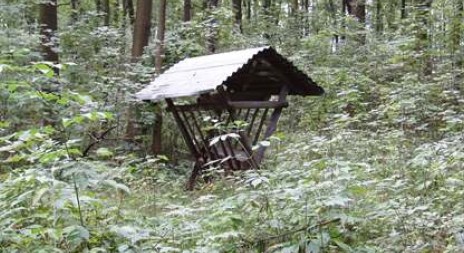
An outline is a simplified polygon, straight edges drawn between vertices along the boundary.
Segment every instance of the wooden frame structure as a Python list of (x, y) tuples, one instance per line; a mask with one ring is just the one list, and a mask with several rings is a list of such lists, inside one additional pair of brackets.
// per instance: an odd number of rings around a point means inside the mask
[[(188, 59), (175, 65), (157, 80), (136, 95), (140, 98), (146, 100), (159, 100), (164, 98), (167, 104), (167, 109), (172, 113), (190, 152), (195, 160), (195, 164), (187, 184), (187, 189), (192, 190), (198, 177), (210, 166), (221, 167), (226, 175), (235, 170), (257, 169), (263, 158), (267, 145), (259, 145), (274, 133), (283, 109), (288, 106), (287, 95), (321, 95), (324, 91), (308, 77), (270, 47), (266, 47), (234, 52)], [(199, 88), (183, 85), (178, 85), (179, 90), (174, 88), (174, 82), (196, 82), (208, 82), (208, 87), (197, 86)], [(184, 103), (175, 102), (174, 98), (183, 96), (197, 97), (194, 102)], [(183, 91), (184, 87), (191, 90), (189, 92)]]

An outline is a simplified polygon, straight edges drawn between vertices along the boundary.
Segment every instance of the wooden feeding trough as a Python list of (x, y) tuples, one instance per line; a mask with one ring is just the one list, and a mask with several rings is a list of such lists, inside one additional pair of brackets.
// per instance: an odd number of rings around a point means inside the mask
[(176, 64), (142, 90), (136, 94), (137, 99), (154, 102), (166, 99), (168, 111), (172, 113), (190, 151), (195, 160), (195, 164), (190, 178), (187, 184), (187, 189), (193, 189), (197, 178), (210, 166), (221, 167), (227, 174), (234, 170), (241, 170), (253, 168), (258, 168), (262, 160), (267, 145), (259, 145), (271, 136), (275, 130), (283, 108), (288, 106), (287, 95), (321, 95), (325, 91), (270, 46), (250, 49), (185, 59)]

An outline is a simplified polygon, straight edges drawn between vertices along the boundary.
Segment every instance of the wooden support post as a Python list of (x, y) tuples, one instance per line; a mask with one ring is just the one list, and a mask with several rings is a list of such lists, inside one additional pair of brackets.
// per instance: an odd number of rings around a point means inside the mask
[[(195, 115), (193, 111), (188, 111), (193, 122), (193, 128), (196, 129), (199, 135), (203, 148), (203, 152), (200, 153), (204, 153), (210, 161), (218, 158), (214, 158), (214, 156), (211, 151), (210, 153), (210, 148), (216, 148), (214, 147), (209, 147), (209, 145), (208, 141), (205, 137)], [(201, 113), (198, 111), (199, 116), (201, 117)]]
[(186, 188), (188, 190), (193, 190), (195, 185), (196, 180), (198, 176), (201, 172), (204, 162), (204, 160), (201, 153), (196, 147), (192, 140), (192, 138), (189, 133), (178, 112), (172, 100), (173, 99), (166, 99), (167, 104), (169, 109), (173, 114), (175, 120), (177, 124), (180, 129), (186, 143), (191, 153), (195, 159), (195, 163), (190, 177), (187, 183)]
[(196, 138), (194, 129), (188, 121), (190, 121), (189, 120), (185, 112), (181, 110), (179, 116), (183, 116), (182, 117), (181, 119), (184, 124), (185, 126), (186, 124), (186, 128), (190, 134), (191, 138), (192, 141), (197, 150), (199, 151), (199, 145), (198, 147), (199, 142)]
[(236, 166), (232, 169), (236, 169), (240, 170), (241, 168), (240, 163), (241, 162), (237, 160), (233, 145), (232, 144), (232, 143), (229, 138), (225, 141), (227, 142), (227, 146), (230, 150), (231, 156), (232, 156)]
[(250, 159), (251, 167), (255, 169), (259, 169), (259, 165), (256, 161), (253, 155), (253, 151), (252, 149), (251, 142), (246, 134), (240, 131), (239, 133), (240, 137), (240, 143), (242, 144)]
[(259, 140), (260, 133), (261, 133), (263, 125), (264, 125), (264, 121), (266, 120), (268, 111), (270, 109), (266, 108), (263, 113), (261, 119), (259, 123), (258, 129), (257, 129), (255, 137), (252, 144), (255, 145), (256, 145)]
[[(232, 157), (229, 153), (225, 144), (223, 143), (227, 140), (221, 141), (223, 140), (219, 140), (219, 142), (223, 151), (223, 153), (225, 157), (226, 159), (227, 158), (227, 163), (228, 163), (230, 169), (233, 170), (234, 168), (234, 166), (231, 158), (228, 158), (227, 157)], [(230, 173), (226, 168), (226, 174), (228, 174)]]
[(250, 108), (248, 108), (244, 117), (243, 121), (246, 122), (247, 122), (250, 112)]
[(260, 109), (258, 108), (257, 107), (253, 113), (250, 124), (249, 125), (247, 129), (247, 134), (250, 135), (252, 131), (255, 120)]
[[(280, 117), (283, 107), (280, 107), (275, 109), (270, 118), (269, 123), (269, 124), (264, 135), (264, 139), (265, 139), (269, 138), (276, 129), (277, 127), (277, 123)], [(282, 86), (279, 96), (278, 101), (281, 102), (285, 102), (289, 91), (288, 88), (287, 84), (286, 84)], [(258, 164), (260, 164), (263, 158), (266, 147), (262, 146), (258, 149), (257, 153), (256, 160)]]
[[(251, 162), (254, 168), (258, 168), (258, 166), (259, 162), (256, 161), (254, 157), (251, 145), (251, 143), (248, 137), (243, 132), (239, 131), (240, 141), (243, 145), (246, 150), (249, 154), (251, 159)], [(228, 106), (227, 108), (231, 118), (233, 122), (236, 119), (232, 106), (230, 98), (221, 85), (219, 88), (218, 86), (218, 91), (225, 101)], [(253, 122), (256, 116), (256, 112), (260, 110), (257, 108), (254, 115), (253, 116)], [(242, 108), (246, 108), (248, 107), (244, 107)]]
[(186, 189), (190, 191), (194, 190), (196, 180), (197, 180), (198, 175), (200, 175), (204, 162), (202, 158), (200, 158), (196, 160), (196, 161), (190, 177), (187, 183), (186, 188)]
[(192, 138), (189, 134), (187, 129), (184, 123), (183, 123), (179, 114), (175, 107), (175, 106), (172, 100), (173, 99), (166, 99), (166, 100), (168, 107), (168, 108), (173, 114), (175, 120), (177, 124), (180, 129), (186, 143), (192, 155), (196, 158), (201, 157), (201, 154), (199, 153), (192, 140)]

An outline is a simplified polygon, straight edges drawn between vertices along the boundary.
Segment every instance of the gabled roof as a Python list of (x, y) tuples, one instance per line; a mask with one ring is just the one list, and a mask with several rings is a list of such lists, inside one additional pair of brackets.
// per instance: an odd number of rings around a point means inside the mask
[(278, 53), (271, 47), (261, 47), (225, 53), (215, 54), (185, 59), (174, 65), (164, 73), (160, 75), (146, 87), (137, 93), (136, 97), (141, 100), (159, 101), (165, 98), (172, 98), (198, 95), (211, 92), (221, 85), (226, 85), (236, 82), (242, 78), (247, 78), (251, 72), (255, 60), (259, 59), (263, 59), (267, 61), (285, 77), (289, 84), (289, 95), (320, 95), (324, 92), (322, 88), (318, 86), (311, 79)]

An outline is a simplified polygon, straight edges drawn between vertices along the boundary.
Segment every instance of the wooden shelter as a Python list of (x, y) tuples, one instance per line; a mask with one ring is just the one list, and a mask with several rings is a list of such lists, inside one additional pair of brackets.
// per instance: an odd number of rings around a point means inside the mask
[(303, 96), (323, 94), (324, 90), (271, 47), (260, 47), (251, 49), (191, 58), (186, 59), (176, 64), (135, 95), (139, 100), (154, 101), (166, 100), (168, 109), (172, 113), (190, 151), (195, 160), (195, 164), (187, 186), (188, 189), (193, 189), (197, 177), (207, 168), (211, 166), (223, 168), (226, 174), (234, 170), (241, 170), (253, 168), (258, 168), (267, 145), (261, 145), (263, 140), (268, 139), (276, 129), (278, 120), (283, 109), (288, 106), (287, 95), (299, 95)]

